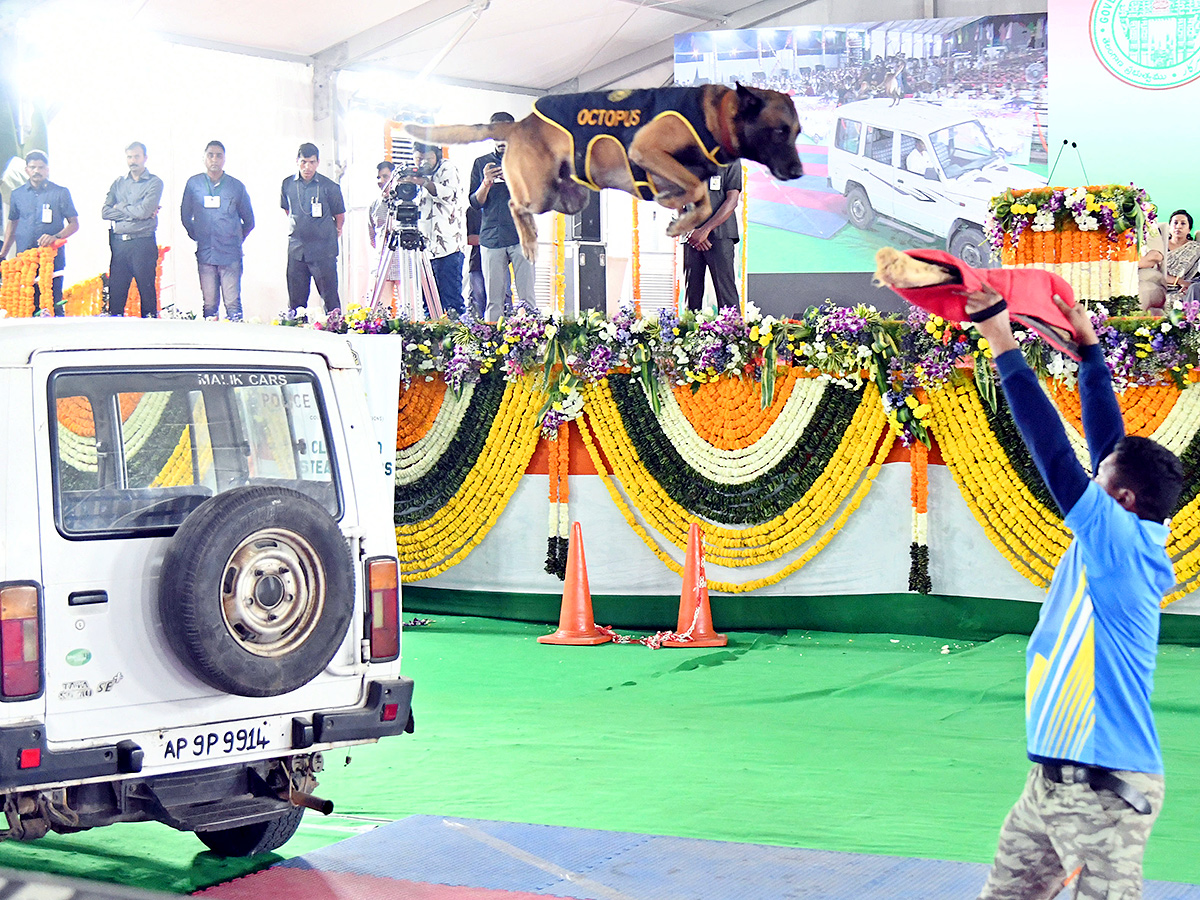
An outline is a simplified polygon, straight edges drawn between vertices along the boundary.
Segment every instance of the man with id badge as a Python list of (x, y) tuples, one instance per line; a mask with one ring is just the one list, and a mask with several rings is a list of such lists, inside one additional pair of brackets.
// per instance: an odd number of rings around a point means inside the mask
[(196, 254), (200, 286), (203, 299), (203, 314), (206, 319), (218, 319), (223, 298), (227, 317), (230, 321), (241, 321), (243, 317), (240, 292), (243, 258), (243, 242), (255, 225), (251, 204), (243, 183), (224, 172), (225, 146), (219, 141), (213, 140), (205, 147), (205, 172), (190, 177), (186, 183), (181, 204), (182, 223), (189, 236), (197, 245)]
[[(6, 258), (14, 242), (18, 253), (38, 247), (44, 247), (74, 234), (78, 229), (78, 216), (69, 191), (65, 188), (49, 181), (48, 157), (43, 151), (35, 150), (27, 154), (25, 170), (29, 182), (12, 191), (8, 219), (0, 252), (0, 259)], [(65, 266), (65, 248), (60, 247), (55, 257), (53, 272), (53, 294), (54, 316), (64, 316), (63, 277)], [(35, 284), (35, 307), (40, 307), (40, 285)]]
[(739, 306), (735, 261), (735, 246), (739, 239), (735, 213), (742, 190), (742, 166), (736, 161), (708, 179), (707, 188), (713, 213), (708, 220), (684, 237), (683, 264), (687, 307), (698, 312), (703, 304), (705, 270), (709, 272), (714, 286), (718, 307)]
[(315, 283), (327, 313), (340, 309), (337, 279), (338, 244), (345, 218), (345, 207), (339, 184), (317, 173), (319, 150), (314, 144), (306, 142), (299, 147), (297, 161), (298, 173), (283, 180), (281, 188), (281, 208), (289, 215), (289, 237), (287, 275), (290, 310), (307, 308), (312, 283)]

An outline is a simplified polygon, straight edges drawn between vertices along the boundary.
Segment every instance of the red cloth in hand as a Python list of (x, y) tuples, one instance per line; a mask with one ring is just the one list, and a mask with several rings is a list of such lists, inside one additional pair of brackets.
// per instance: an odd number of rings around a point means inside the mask
[(960, 283), (948, 283), (918, 288), (892, 288), (911, 303), (951, 322), (970, 321), (965, 309), (966, 300), (962, 293), (981, 290), (984, 283), (997, 290), (1006, 301), (1010, 318), (1038, 333), (1053, 347), (1078, 361), (1077, 338), (1067, 319), (1054, 303), (1052, 297), (1055, 293), (1071, 307), (1075, 301), (1071, 286), (1058, 275), (1040, 269), (974, 269), (947, 252), (931, 249), (911, 249), (903, 252), (914, 258), (939, 265), (957, 273)]

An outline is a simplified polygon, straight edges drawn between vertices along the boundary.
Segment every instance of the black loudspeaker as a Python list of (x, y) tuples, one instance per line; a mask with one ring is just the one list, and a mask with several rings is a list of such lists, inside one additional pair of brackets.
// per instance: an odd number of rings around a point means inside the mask
[(606, 282), (606, 247), (603, 243), (568, 242), (565, 247), (566, 309), (573, 314), (593, 309), (605, 312), (607, 305)]
[(566, 240), (594, 242), (601, 242), (600, 192), (588, 191), (588, 203), (578, 214), (569, 217), (566, 230)]

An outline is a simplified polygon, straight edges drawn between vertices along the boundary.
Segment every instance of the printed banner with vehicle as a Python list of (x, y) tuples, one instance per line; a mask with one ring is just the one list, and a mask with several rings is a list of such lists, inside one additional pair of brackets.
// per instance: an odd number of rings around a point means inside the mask
[[(773, 273), (862, 273), (874, 270), (873, 254), (881, 245), (936, 246), (983, 264), (989, 260), (983, 229), (988, 199), (1006, 187), (1043, 185), (1049, 165), (1047, 23), (1045, 14), (969, 17), (683, 34), (675, 39), (675, 80), (682, 85), (741, 82), (792, 94), (801, 120), (800, 152), (806, 174), (793, 182), (775, 182), (760, 165), (748, 164), (750, 297), (763, 306), (752, 276)], [(850, 303), (862, 297), (834, 297)]]

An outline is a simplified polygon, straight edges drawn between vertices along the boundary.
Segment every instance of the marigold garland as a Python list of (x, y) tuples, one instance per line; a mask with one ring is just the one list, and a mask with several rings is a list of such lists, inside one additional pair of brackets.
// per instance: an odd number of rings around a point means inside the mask
[[(85, 397), (60, 398), (57, 413), (57, 456), (66, 465), (81, 472), (93, 473), (99, 470), (94, 427), (90, 405)], [(127, 460), (133, 460), (158, 427), (164, 411), (172, 398), (172, 392), (163, 391), (144, 394), (132, 393), (119, 395), (123, 423), (121, 433), (124, 454)]]
[[(768, 412), (776, 414), (764, 432), (760, 426), (767, 425), (767, 416), (757, 417), (758, 407), (754, 403), (741, 418), (734, 412), (730, 412), (731, 426), (721, 427), (720, 423), (727, 420), (720, 409), (711, 410), (713, 418), (707, 421), (685, 416), (677, 402), (678, 394), (665, 390), (660, 391), (662, 400), (658, 423), (663, 435), (670, 443), (673, 453), (698, 475), (723, 484), (743, 484), (759, 479), (782, 464), (820, 409), (829, 381), (821, 379), (798, 380), (789, 376), (785, 401), (777, 411), (773, 403)], [(722, 444), (741, 445), (727, 449)], [(756, 439), (745, 440), (747, 433)], [(717, 427), (704, 428), (706, 424)]]
[(105, 281), (104, 276), (98, 275), (65, 289), (63, 293), (65, 316), (92, 316), (99, 315), (104, 312), (104, 289)]
[(423, 378), (411, 380), (407, 385), (403, 385), (399, 397), (396, 449), (401, 450), (410, 447), (427, 434), (440, 412), (446, 392), (446, 384), (440, 372)]
[(1023, 480), (1013, 469), (1003, 448), (997, 440), (987, 420), (975, 384), (966, 383), (931, 393), (932, 426), (944, 459), (974, 516), (993, 544), (1015, 569), (1036, 585), (1046, 586), (1071, 537), (1058, 515), (1033, 497)]
[(910, 551), (911, 558), (909, 580), (909, 590), (925, 594), (932, 593), (932, 584), (929, 572), (929, 554), (926, 522), (928, 506), (928, 448), (923, 442), (917, 441), (910, 446), (910, 466), (912, 518), (912, 539)]
[[(157, 256), (155, 275), (156, 315), (161, 311), (163, 262), (166, 254), (170, 250), (170, 246), (159, 246)], [(130, 282), (130, 284), (123, 316), (136, 318), (141, 316), (141, 309), (140, 296), (136, 281)]]
[(552, 291), (553, 308), (561, 315), (565, 314), (565, 237), (566, 219), (565, 215), (556, 213), (554, 219), (553, 246)]
[(614, 373), (607, 382), (621, 425), (642, 468), (676, 504), (710, 520), (730, 524), (758, 524), (785, 511), (802, 497), (820, 476), (861, 402), (861, 393), (830, 385), (813, 404), (791, 403), (786, 407), (794, 412), (758, 444), (744, 451), (703, 453), (681, 445), (689, 435), (669, 433), (670, 417), (662, 414), (655, 416), (649, 399), (638, 381), (629, 376)]
[(397, 526), (396, 535), (404, 582), (415, 582), (440, 574), (465, 558), (492, 528), (516, 489), (534, 451), (540, 432), (538, 415), (542, 395), (535, 389), (535, 376), (525, 376), (505, 385), (502, 399), (488, 428), (479, 423), (486, 436), (482, 448), (457, 490), (428, 517), (416, 522)]
[[(1174, 385), (1133, 385), (1118, 393), (1116, 397), (1124, 419), (1127, 434), (1149, 437), (1160, 427), (1172, 410), (1182, 392)], [(1082, 413), (1077, 389), (1052, 379), (1047, 379), (1044, 386), (1066, 423), (1082, 438), (1083, 432)]]
[[(831, 518), (860, 481), (871, 460), (880, 437), (886, 430), (889, 443), (892, 437), (876, 390), (868, 385), (834, 451), (809, 488), (782, 513), (769, 520), (743, 528), (728, 527), (715, 523), (705, 525), (706, 556), (713, 564), (731, 567), (755, 565), (783, 557), (805, 543)], [(628, 507), (634, 506), (647, 523), (682, 551), (686, 546), (687, 530), (696, 515), (675, 501), (647, 471), (633, 448), (606, 381), (590, 387), (586, 415), (577, 420), (583, 433), (585, 416), (593, 426), (583, 435), (587, 444), (593, 430), (629, 503), (625, 502), (612, 480), (604, 475), (606, 486), (627, 519), (641, 535), (646, 534)], [(595, 447), (588, 445), (598, 471), (604, 470)], [(832, 442), (832, 435), (823, 435), (823, 441)]]
[(749, 378), (723, 378), (699, 385), (695, 391), (684, 385), (676, 385), (672, 392), (674, 400), (700, 439), (721, 450), (735, 450), (749, 447), (757, 442), (778, 419), (781, 411), (787, 403), (798, 378), (804, 378), (806, 373), (787, 367), (778, 370), (773, 401), (767, 409), (762, 409), (759, 402), (760, 385)]
[[(58, 249), (66, 243), (61, 240), (45, 247), (35, 247), (17, 254), (12, 259), (0, 261), (0, 306), (9, 317), (26, 318), (39, 314), (53, 315), (53, 291), (54, 263)], [(39, 305), (35, 310), (35, 293), (39, 294)]]
[[(860, 411), (866, 427), (848, 429), (841, 445), (855, 448), (847, 467), (853, 467), (853, 476), (848, 474), (850, 468), (842, 469), (836, 482), (829, 491), (816, 495), (828, 502), (816, 516), (821, 520), (809, 528), (810, 522), (795, 524), (787, 534), (801, 537), (790, 549), (795, 549), (810, 538), (821, 523), (828, 522), (831, 515), (841, 506), (841, 511), (821, 536), (802, 555), (771, 575), (743, 583), (708, 580), (710, 590), (734, 593), (753, 591), (782, 581), (811, 561), (841, 529), (866, 496), (895, 438), (894, 431), (886, 426), (886, 418), (877, 394), (870, 387), (865, 391)], [(586, 447), (611, 497), (626, 520), (651, 551), (673, 572), (682, 575), (682, 565), (660, 547), (636, 516), (612, 477), (607, 474), (599, 450), (584, 417), (577, 420)], [(717, 559), (721, 549), (739, 541), (730, 530), (711, 525), (705, 527), (705, 542), (714, 549), (705, 551), (708, 561), (715, 564), (729, 565)], [(678, 541), (678, 520), (669, 533), (663, 529), (661, 516), (649, 524), (664, 534), (682, 550), (685, 545)], [(628, 494), (632, 487), (632, 495), (644, 495), (632, 481), (618, 474)], [(679, 510), (684, 532), (694, 517), (688, 517), (686, 510)], [(876, 441), (864, 439), (871, 434), (883, 436), (876, 452)], [(744, 534), (760, 532), (763, 526), (740, 530)], [(843, 489), (845, 481), (852, 482)], [(643, 506), (638, 512), (648, 511)]]
[(548, 457), (549, 505), (547, 560), (545, 571), (564, 581), (569, 543), (569, 514), (568, 510), (569, 492), (569, 423), (563, 422), (558, 427), (553, 437), (546, 442), (550, 445)]
[[(164, 487), (189, 485), (202, 483), (212, 464), (213, 457), (211, 444), (204, 446), (194, 463), (189, 428), (185, 427), (181, 431), (181, 435), (175, 449), (160, 472), (151, 483), (150, 487)], [(193, 470), (193, 465), (198, 467), (198, 473)]]
[[(465, 385), (459, 396), (443, 394), (443, 398), (433, 422), (426, 432), (407, 446), (396, 450), (394, 472), (397, 486), (410, 486), (422, 479), (435, 467), (442, 463), (446, 453), (457, 436), (463, 420), (473, 408), (475, 385)], [(405, 426), (406, 434), (412, 432)]]

